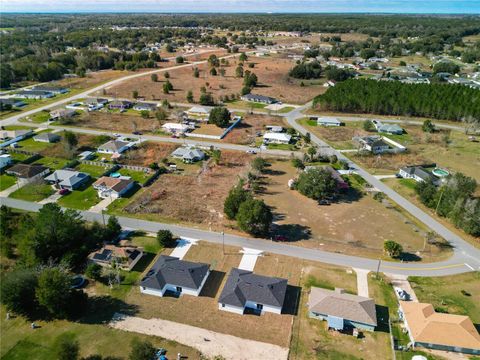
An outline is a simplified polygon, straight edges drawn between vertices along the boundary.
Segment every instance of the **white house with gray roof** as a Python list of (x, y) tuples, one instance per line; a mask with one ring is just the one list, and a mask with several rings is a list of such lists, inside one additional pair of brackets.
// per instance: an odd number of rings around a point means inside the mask
[(281, 314), (284, 303), (287, 287), (287, 280), (282, 278), (270, 277), (255, 274), (251, 271), (233, 268), (230, 273), (218, 301), (220, 310), (228, 311), (242, 315), (247, 311), (260, 314), (266, 312)]
[(198, 263), (181, 260), (176, 257), (161, 255), (140, 283), (140, 293), (163, 297), (167, 291), (179, 296), (185, 294), (195, 296), (199, 296), (204, 285), (210, 273), (210, 266), (205, 263)]
[(399, 173), (399, 174), (402, 178), (415, 180), (417, 182), (423, 182), (427, 181), (428, 182), (430, 181), (435, 184), (438, 184), (438, 178), (437, 178), (430, 172), (424, 168), (420, 166), (408, 166), (400, 168)]
[(61, 169), (62, 170), (57, 170), (52, 174), (46, 177), (45, 181), (56, 185), (62, 189), (74, 190), (78, 188), (84, 184), (90, 179), (90, 175), (85, 173), (80, 172), (71, 170), (67, 170)]
[(116, 154), (114, 153), (120, 154), (125, 151), (130, 147), (130, 143), (118, 140), (111, 140), (104, 144), (99, 147), (98, 146), (97, 152), (101, 153), (112, 154)]
[(205, 157), (205, 153), (202, 151), (198, 149), (185, 147), (180, 147), (173, 151), (171, 155), (171, 156), (178, 159), (182, 159), (184, 163), (191, 163), (203, 160)]

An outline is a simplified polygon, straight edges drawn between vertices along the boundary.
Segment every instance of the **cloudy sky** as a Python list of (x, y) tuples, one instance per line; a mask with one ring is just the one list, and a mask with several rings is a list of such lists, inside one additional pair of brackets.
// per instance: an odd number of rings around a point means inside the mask
[(480, 0), (139, 0), (135, 1), (129, 0), (0, 0), (0, 12), (381, 12), (404, 13), (480, 13)]

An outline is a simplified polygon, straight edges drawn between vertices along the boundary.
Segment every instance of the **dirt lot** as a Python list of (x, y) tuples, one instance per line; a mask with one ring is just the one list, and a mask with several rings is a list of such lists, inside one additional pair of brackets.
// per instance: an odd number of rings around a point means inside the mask
[[(199, 100), (201, 87), (205, 86), (217, 101), (220, 96), (240, 93), (243, 79), (234, 77), (238, 59), (228, 59), (230, 65), (222, 67), (226, 70), (224, 77), (209, 75), (207, 64), (199, 65), (200, 77), (194, 78), (192, 67), (186, 67), (169, 71), (170, 81), (174, 87), (174, 91), (167, 95), (163, 94), (162, 88), (165, 79), (161, 75), (158, 82), (154, 82), (148, 77), (127, 81), (117, 86), (108, 89), (108, 95), (130, 98), (132, 90), (137, 90), (140, 96), (148, 100), (167, 99), (171, 102), (186, 102), (187, 91), (192, 90), (195, 100)], [(325, 90), (319, 83), (324, 81), (316, 81), (312, 86), (308, 80), (303, 82), (308, 86), (300, 87), (300, 81), (295, 80), (288, 77), (288, 72), (294, 65), (293, 61), (276, 56), (261, 58), (250, 56), (247, 62), (256, 64), (253, 69), (244, 66), (244, 70), (250, 70), (257, 75), (260, 87), (254, 88), (253, 92), (264, 95), (274, 97), (286, 103), (304, 103)]]
[(221, 229), (222, 225), (230, 226), (230, 222), (223, 217), (223, 204), (226, 196), (233, 185), (237, 183), (239, 176), (246, 172), (249, 166), (250, 159), (248, 154), (230, 151), (222, 151), (221, 160), (219, 166), (212, 163), (185, 165), (179, 166), (186, 171), (175, 174), (163, 174), (148, 190), (134, 197), (132, 201), (124, 208), (125, 212), (137, 215), (144, 215), (150, 219), (161, 219), (165, 221), (178, 221), (202, 224), (217, 229)]
[(122, 164), (142, 166), (146, 167), (155, 162), (160, 164), (162, 159), (167, 158), (178, 146), (173, 144), (163, 143), (145, 142), (135, 149), (130, 150), (124, 153), (124, 156), (119, 160)]
[(260, 131), (265, 131), (265, 127), (268, 125), (273, 125), (287, 127), (281, 117), (271, 116), (265, 115), (245, 114), (240, 124), (237, 125), (230, 133), (225, 136), (224, 141), (229, 143), (242, 144), (248, 144), (255, 143), (256, 138), (257, 138), (255, 134)]
[[(202, 292), (200, 297), (184, 296), (179, 299), (168, 297), (161, 298), (140, 294), (138, 287), (133, 288), (126, 300), (128, 304), (137, 305), (139, 309), (138, 316), (145, 318), (150, 318), (154, 317), (187, 324), (227, 334), (288, 347), (292, 320), (292, 315), (279, 315), (267, 313), (261, 316), (247, 315), (243, 316), (219, 310), (217, 301), (231, 268), (239, 265), (241, 258), (238, 248), (227, 246), (225, 256), (222, 250), (222, 246), (201, 242), (189, 250), (184, 259), (191, 261), (205, 262), (211, 264), (212, 272)], [(291, 271), (296, 273), (297, 278), (300, 271), (300, 267), (294, 266)], [(269, 275), (276, 275), (273, 268)]]
[(94, 72), (90, 73), (85, 77), (63, 79), (56, 82), (55, 81), (55, 85), (62, 86), (66, 87), (72, 90), (75, 89), (87, 89), (108, 81), (134, 73), (129, 71), (109, 70), (104, 70), (102, 71)]
[[(296, 171), (288, 161), (277, 161), (272, 164), (269, 175), (265, 178), (266, 184), (266, 189), (261, 196), (268, 205), (272, 207), (275, 217), (274, 221), (278, 226), (276, 232), (286, 237), (297, 245), (348, 254), (352, 254), (377, 258), (383, 256), (383, 242), (387, 239), (395, 240), (403, 245), (405, 252), (413, 254), (423, 249), (424, 244), (423, 229), (413, 223), (404, 214), (373, 199), (371, 195), (352, 190), (337, 203), (327, 206), (320, 206), (314, 201), (287, 187), (288, 180), (296, 177)], [(446, 255), (435, 247), (431, 249), (427, 246), (427, 251), (421, 254), (424, 261), (434, 260)]]

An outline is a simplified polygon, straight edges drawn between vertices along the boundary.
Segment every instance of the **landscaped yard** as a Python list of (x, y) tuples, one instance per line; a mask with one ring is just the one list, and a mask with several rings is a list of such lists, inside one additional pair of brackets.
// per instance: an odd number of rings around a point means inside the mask
[(5, 174), (1, 174), (3, 175), (0, 175), (0, 191), (2, 191), (13, 186), (16, 182), (16, 178), (13, 176)]
[(47, 167), (53, 170), (55, 170), (62, 169), (65, 165), (69, 163), (70, 160), (62, 158), (45, 156), (35, 161), (34, 164), (39, 164)]
[(97, 191), (90, 185), (82, 190), (75, 190), (66, 195), (62, 196), (58, 201), (58, 204), (64, 207), (66, 207), (81, 210), (87, 210), (102, 200), (98, 196)]
[(28, 184), (24, 186), (12, 193), (11, 193), (9, 197), (22, 200), (33, 202), (37, 202), (46, 198), (53, 194), (55, 191), (52, 186), (44, 183), (40, 184), (32, 183), (33, 184)]

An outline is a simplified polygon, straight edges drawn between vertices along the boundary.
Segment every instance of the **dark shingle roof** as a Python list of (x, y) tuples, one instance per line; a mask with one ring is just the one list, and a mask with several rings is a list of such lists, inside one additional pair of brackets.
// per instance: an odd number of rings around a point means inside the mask
[(407, 166), (408, 167), (403, 167), (402, 170), (410, 175), (414, 175), (420, 178), (425, 181), (431, 180), (435, 179), (433, 175), (422, 167), (416, 166), (409, 167)]
[(287, 286), (287, 279), (257, 275), (250, 271), (233, 268), (230, 273), (219, 299), (219, 303), (240, 307), (245, 307), (246, 300), (261, 304), (279, 307), (283, 307)]
[(180, 260), (179, 258), (170, 256), (161, 255), (147, 274), (142, 280), (140, 285), (143, 287), (158, 289), (162, 289), (167, 284), (194, 289), (199, 289), (203, 281), (209, 270), (209, 265), (204, 263), (199, 263)]
[(21, 178), (30, 178), (42, 173), (48, 169), (48, 168), (41, 165), (33, 164), (35, 165), (25, 164), (16, 164), (7, 170), (6, 172), (14, 175)]

